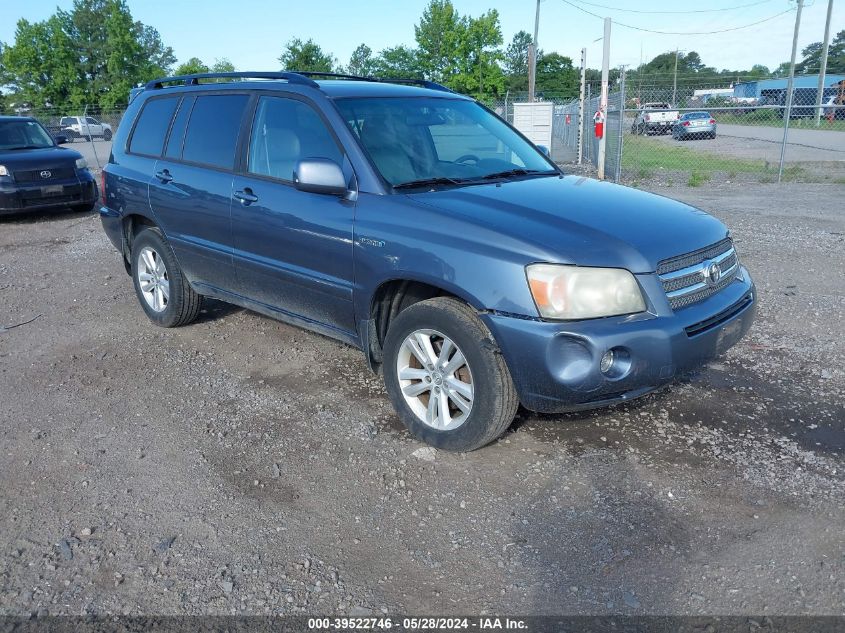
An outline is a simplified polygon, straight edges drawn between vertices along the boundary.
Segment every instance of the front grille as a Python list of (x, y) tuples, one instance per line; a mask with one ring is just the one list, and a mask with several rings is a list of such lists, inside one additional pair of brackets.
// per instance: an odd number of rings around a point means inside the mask
[[(71, 167), (56, 167), (56, 168), (14, 171), (14, 178), (17, 183), (43, 182), (47, 183), (54, 180), (64, 180), (73, 178), (75, 174), (75, 168)], [(49, 173), (49, 176), (45, 177), (41, 175), (42, 172)]]
[(657, 272), (672, 309), (679, 309), (701, 301), (717, 293), (727, 286), (735, 279), (738, 272), (738, 260), (731, 239), (727, 238), (711, 246), (686, 254), (664, 260), (658, 264)]

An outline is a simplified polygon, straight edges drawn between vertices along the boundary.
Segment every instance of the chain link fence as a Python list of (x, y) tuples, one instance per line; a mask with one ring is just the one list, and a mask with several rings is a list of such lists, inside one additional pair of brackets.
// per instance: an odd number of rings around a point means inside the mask
[[(605, 178), (634, 185), (646, 181), (669, 185), (684, 183), (696, 187), (712, 182), (770, 182), (799, 180), (845, 184), (845, 87), (839, 84), (824, 88), (821, 105), (817, 105), (817, 89), (795, 88), (791, 101), (785, 88), (765, 90), (758, 97), (735, 97), (732, 89), (709, 86), (676, 88), (626, 84), (624, 78), (611, 87), (604, 129), (606, 141)], [(597, 166), (599, 142), (593, 131), (593, 114), (598, 110), (600, 85), (587, 83), (583, 113), (578, 99), (556, 105), (552, 132), (559, 150), (552, 156), (558, 163)]]

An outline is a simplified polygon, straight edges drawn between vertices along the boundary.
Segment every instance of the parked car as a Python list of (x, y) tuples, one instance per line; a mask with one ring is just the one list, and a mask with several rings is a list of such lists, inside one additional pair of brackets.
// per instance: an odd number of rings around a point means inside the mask
[(717, 123), (710, 113), (705, 111), (683, 113), (672, 129), (672, 137), (677, 140), (682, 140), (698, 138), (703, 138), (716, 139)]
[[(428, 81), (389, 82), (342, 76), (314, 81), (306, 73), (206, 74), (152, 81), (133, 99), (117, 131), (103, 181), (102, 225), (132, 278), (139, 304), (154, 325), (183, 326), (198, 317), (203, 296), (215, 297), (360, 347), (371, 369), (382, 372), (389, 397), (405, 425), (417, 437), (438, 448), (465, 452), (492, 442), (509, 427), (519, 404), (536, 411), (569, 411), (627, 401), (664, 385), (731, 347), (751, 326), (757, 300), (751, 277), (739, 261), (727, 228), (718, 220), (691, 206), (642, 191), (565, 174), (527, 139), (480, 103)], [(197, 83), (201, 78), (228, 78), (229, 83)]]
[(668, 103), (662, 102), (653, 102), (644, 104), (643, 108), (639, 111), (632, 126), (632, 134), (637, 134), (642, 135), (656, 133), (663, 134), (669, 133), (680, 115), (678, 111), (673, 109)]
[(102, 122), (90, 116), (66, 116), (61, 118), (61, 124), (63, 132), (71, 142), (78, 139), (90, 140), (95, 137), (99, 137), (106, 141), (111, 140), (113, 133), (111, 125)]
[(33, 210), (46, 210), (70, 207), (78, 211), (91, 211), (97, 200), (97, 187), (84, 159), (78, 152), (59, 146), (67, 141), (63, 136), (51, 137), (38, 121), (30, 117), (0, 116), (0, 214), (16, 214)]

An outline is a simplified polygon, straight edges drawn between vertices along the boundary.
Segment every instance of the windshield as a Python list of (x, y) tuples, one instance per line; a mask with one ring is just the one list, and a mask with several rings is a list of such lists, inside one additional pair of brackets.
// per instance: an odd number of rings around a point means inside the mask
[(31, 149), (54, 147), (54, 140), (37, 121), (18, 120), (0, 121), (0, 150)]
[(339, 110), (384, 179), (394, 187), (435, 184), (458, 185), (501, 177), (528, 177), (540, 174), (559, 174), (553, 164), (495, 115), (474, 102), (456, 99), (424, 98), (349, 98), (336, 100)]
[(688, 113), (683, 115), (682, 118), (687, 120), (692, 119), (710, 119), (710, 114), (706, 112), (694, 112)]

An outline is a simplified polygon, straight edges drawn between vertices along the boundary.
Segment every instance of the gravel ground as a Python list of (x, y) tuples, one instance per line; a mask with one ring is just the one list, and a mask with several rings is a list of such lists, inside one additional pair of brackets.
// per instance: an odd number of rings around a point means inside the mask
[(94, 216), (66, 214), (0, 221), (0, 367), (0, 615), (49, 614), (415, 613), (630, 614), (845, 614), (845, 375), (841, 360), (845, 354), (845, 221), (842, 186), (792, 184), (659, 189), (712, 212), (732, 225), (739, 253), (756, 278), (761, 297), (758, 320), (745, 341), (691, 379), (631, 404), (589, 413), (541, 417), (524, 411), (502, 441), (472, 454), (445, 454), (424, 447), (402, 430), (380, 383), (354, 349), (240, 309), (210, 301), (199, 323), (172, 331), (153, 328), (137, 305), (130, 282)]

